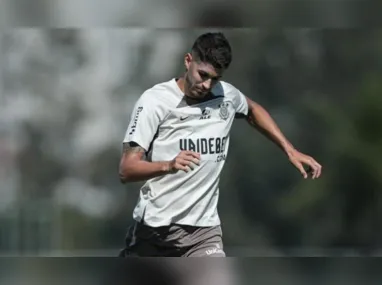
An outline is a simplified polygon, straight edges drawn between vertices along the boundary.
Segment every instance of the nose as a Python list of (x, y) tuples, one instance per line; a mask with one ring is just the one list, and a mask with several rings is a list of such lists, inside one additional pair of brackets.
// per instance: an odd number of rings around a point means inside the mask
[(205, 90), (209, 90), (211, 87), (211, 79), (208, 79), (202, 83), (203, 89)]

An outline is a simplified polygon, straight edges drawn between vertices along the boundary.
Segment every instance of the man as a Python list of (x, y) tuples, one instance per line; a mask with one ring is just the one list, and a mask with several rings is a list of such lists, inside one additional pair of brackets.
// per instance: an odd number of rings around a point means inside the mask
[[(186, 71), (183, 76), (154, 86), (143, 93), (135, 105), (123, 144), (123, 154), (121, 159), (119, 172), (122, 183), (147, 180), (140, 192), (139, 200), (134, 211), (135, 225), (129, 229), (126, 240), (126, 248), (121, 252), (121, 256), (225, 256), (223, 248), (221, 227), (217, 207), (219, 192), (219, 178), (227, 156), (230, 129), (235, 117), (245, 117), (250, 124), (265, 135), (283, 150), (292, 164), (307, 178), (309, 172), (314, 180), (321, 175), (321, 165), (312, 158), (296, 150), (284, 136), (266, 110), (243, 94), (231, 84), (220, 80), (224, 72), (231, 63), (231, 46), (222, 33), (207, 33), (200, 36), (195, 42), (190, 53), (186, 53), (184, 61)], [(304, 170), (304, 165), (308, 166), (309, 171)]]

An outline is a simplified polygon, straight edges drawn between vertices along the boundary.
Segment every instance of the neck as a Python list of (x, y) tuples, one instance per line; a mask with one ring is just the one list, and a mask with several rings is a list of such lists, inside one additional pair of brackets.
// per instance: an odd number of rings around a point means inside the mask
[(177, 84), (181, 91), (187, 96), (185, 90), (186, 84), (185, 75), (181, 75), (183, 76), (178, 77), (177, 82)]

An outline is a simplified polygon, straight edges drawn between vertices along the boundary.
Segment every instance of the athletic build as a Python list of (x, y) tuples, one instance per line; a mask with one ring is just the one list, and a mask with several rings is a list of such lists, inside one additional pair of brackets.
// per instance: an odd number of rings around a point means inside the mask
[[(186, 71), (184, 75), (156, 85), (144, 92), (135, 105), (123, 143), (123, 151), (119, 171), (121, 182), (146, 181), (141, 189), (139, 199), (133, 214), (135, 222), (127, 234), (126, 247), (119, 256), (225, 256), (223, 248), (221, 227), (217, 207), (219, 192), (219, 180), (228, 152), (230, 129), (235, 118), (242, 117), (282, 149), (292, 163), (306, 179), (309, 173), (313, 179), (321, 175), (321, 165), (312, 158), (296, 150), (283, 134), (265, 109), (244, 95), (232, 85), (220, 79), (231, 63), (231, 48), (223, 33), (208, 33), (200, 36), (195, 42), (190, 53), (186, 53), (184, 61)], [(304, 170), (304, 165), (308, 165), (308, 171)]]

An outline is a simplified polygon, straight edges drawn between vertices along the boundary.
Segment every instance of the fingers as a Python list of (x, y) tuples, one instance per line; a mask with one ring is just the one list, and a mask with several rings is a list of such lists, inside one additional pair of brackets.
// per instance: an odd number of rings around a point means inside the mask
[[(312, 158), (308, 156), (300, 157), (302, 156), (293, 158), (290, 160), (294, 166), (298, 169), (305, 179), (308, 178), (308, 172), (312, 177), (312, 179), (320, 178), (322, 170), (322, 166)], [(305, 170), (304, 165), (305, 165), (309, 166), (307, 170)]]
[(192, 151), (183, 151), (178, 155), (182, 156), (182, 155), (186, 156), (190, 156), (196, 159), (200, 160), (200, 154)]
[(182, 170), (188, 173), (188, 172), (193, 170), (197, 167), (196, 166), (200, 165), (200, 154), (190, 151), (182, 151), (177, 157), (175, 160), (175, 166), (178, 170)]
[(181, 158), (185, 160), (194, 162), (195, 164), (199, 165), (200, 161), (200, 154), (190, 151), (184, 151), (179, 154), (179, 158)]
[(313, 172), (312, 178), (315, 179), (315, 178), (319, 178), (321, 174), (322, 170), (322, 166), (320, 164), (316, 163), (314, 163)]
[(181, 168), (182, 166), (182, 170), (185, 170), (186, 167), (187, 171), (186, 172), (190, 171), (188, 170), (193, 170), (195, 169), (197, 165), (190, 160), (183, 159), (179, 159), (177, 162), (180, 166)]
[(318, 169), (319, 167), (318, 173), (316, 178), (319, 178), (321, 175), (322, 171), (322, 167), (319, 163), (318, 165)]
[(305, 180), (308, 176), (308, 175), (303, 166), (302, 163), (298, 162), (292, 162), (300, 172), (304, 178)]
[(176, 168), (179, 170), (182, 170), (187, 173), (191, 170), (191, 168), (187, 166), (179, 164), (178, 166), (177, 164)]
[(305, 162), (309, 167), (311, 175), (312, 175), (312, 179), (315, 179), (320, 177), (322, 170), (322, 166), (312, 158), (308, 158)]
[(191, 162), (197, 165), (201, 164), (200, 163), (200, 160), (196, 158), (189, 156), (184, 156), (186, 157), (182, 157), (182, 159), (188, 162)]
[(317, 168), (316, 174), (315, 178), (319, 178), (321, 175), (322, 171), (322, 167), (319, 163), (314, 160), (313, 161), (314, 163), (316, 168)]

